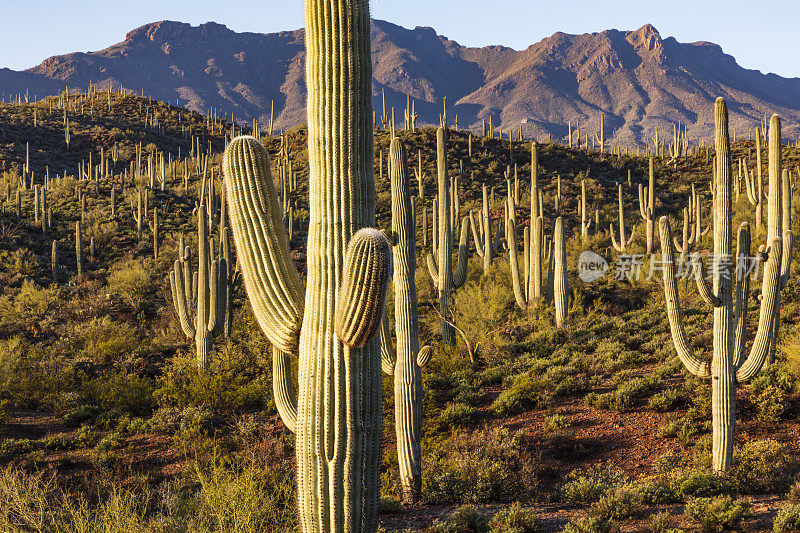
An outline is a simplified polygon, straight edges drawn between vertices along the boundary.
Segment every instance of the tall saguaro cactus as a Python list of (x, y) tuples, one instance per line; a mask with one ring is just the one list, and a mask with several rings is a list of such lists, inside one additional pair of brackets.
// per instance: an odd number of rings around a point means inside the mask
[[(213, 339), (223, 334), (223, 323), (227, 305), (226, 294), (227, 281), (226, 276), (227, 270), (224, 259), (213, 260), (209, 242), (205, 208), (202, 202), (198, 211), (198, 269), (194, 275), (189, 274), (190, 270), (183, 254), (179, 249), (179, 255), (169, 276), (174, 307), (183, 331), (187, 338), (195, 340), (198, 366), (201, 370), (207, 370), (210, 362), (209, 355), (213, 345)], [(186, 289), (193, 285), (193, 295)]]
[(618, 185), (618, 200), (619, 222), (619, 233), (620, 237), (619, 242), (617, 242), (614, 231), (613, 224), (609, 224), (611, 238), (613, 247), (620, 253), (625, 253), (627, 250), (627, 244), (633, 240), (633, 230), (630, 235), (626, 236), (624, 213), (624, 209), (622, 185), (620, 182)]
[(500, 226), (501, 222), (498, 219), (498, 226), (495, 232), (492, 231), (492, 223), (490, 215), (488, 189), (485, 183), (482, 187), (483, 202), (482, 207), (478, 220), (476, 222), (474, 212), (470, 211), (470, 216), (473, 238), (478, 255), (483, 258), (483, 269), (484, 275), (488, 275), (494, 259), (494, 255), (499, 249), (502, 232)]
[(438, 247), (438, 266), (432, 255), (427, 256), (427, 263), (429, 272), (438, 291), (439, 303), (439, 312), (441, 316), (442, 338), (443, 342), (450, 344), (455, 343), (455, 332), (451, 323), (452, 315), (450, 308), (450, 301), (453, 290), (461, 287), (466, 279), (466, 271), (468, 255), (468, 247), (469, 217), (465, 217), (462, 223), (460, 240), (459, 245), (457, 269), (454, 276), (452, 260), (453, 246), (453, 223), (452, 218), (450, 184), (447, 169), (446, 130), (440, 126), (437, 131), (438, 211), (437, 215), (438, 225), (438, 241), (434, 241)]
[(782, 154), (781, 121), (779, 115), (773, 115), (770, 121), (768, 146), (769, 180), (768, 187), (767, 240), (768, 244), (773, 238), (782, 238), (784, 251), (779, 276), (779, 283), (773, 320), (773, 329), (766, 364), (774, 363), (780, 319), (780, 304), (781, 298), (780, 291), (786, 284), (793, 251), (793, 234), (791, 230), (791, 184), (788, 171), (782, 168)]
[(640, 215), (645, 222), (646, 242), (646, 254), (652, 254), (654, 249), (655, 206), (655, 183), (654, 158), (651, 156), (649, 160), (649, 182), (647, 188), (640, 184), (638, 189), (639, 197)]
[[(281, 210), (265, 150), (254, 137), (238, 137), (227, 146), (223, 164), (226, 177), (230, 222), (248, 296), (259, 324), (275, 350), (290, 354), (299, 353), (297, 402), (295, 431), (300, 532), (375, 531), (377, 519), (382, 407), (380, 347), (377, 333), (385, 308), (392, 261), (390, 245), (378, 230), (366, 229), (375, 225), (369, 7), (367, 0), (305, 0), (307, 50), (309, 185), (310, 201), (305, 304), (298, 275), (291, 261)], [(287, 371), (274, 375), (275, 379), (289, 380)]]
[(745, 359), (745, 348), (748, 289), (747, 258), (750, 246), (750, 232), (748, 223), (743, 223), (738, 230), (736, 258), (736, 287), (733, 286), (733, 272), (726, 270), (725, 262), (732, 258), (732, 201), (731, 160), (728, 130), (728, 115), (725, 100), (719, 97), (715, 104), (715, 140), (717, 157), (714, 208), (714, 266), (712, 270), (712, 287), (708, 287), (706, 279), (700, 271), (696, 277), (699, 292), (714, 309), (712, 359), (708, 361), (696, 356), (685, 333), (675, 275), (675, 264), (671, 230), (667, 217), (661, 217), (659, 224), (667, 311), (673, 342), (679, 357), (689, 372), (699, 377), (712, 377), (712, 424), (713, 434), (712, 465), (715, 471), (725, 471), (730, 467), (734, 441), (736, 384), (748, 381), (761, 369), (768, 352), (777, 297), (778, 280), (783, 245), (779, 236), (771, 239), (763, 278), (758, 329), (749, 354)]
[(397, 352), (393, 352), (386, 318), (381, 333), (382, 365), (384, 372), (394, 377), (394, 394), (395, 426), (400, 477), (404, 498), (407, 502), (417, 502), (421, 491), (421, 453), (420, 444), (422, 433), (421, 423), (423, 394), (421, 368), (429, 359), (431, 347), (419, 348), (417, 296), (414, 276), (416, 266), (415, 223), (411, 206), (411, 196), (405, 147), (400, 137), (392, 137), (389, 151), (389, 167), (392, 202), (392, 225), (394, 268), (393, 280), (395, 291), (395, 329), (397, 341)]

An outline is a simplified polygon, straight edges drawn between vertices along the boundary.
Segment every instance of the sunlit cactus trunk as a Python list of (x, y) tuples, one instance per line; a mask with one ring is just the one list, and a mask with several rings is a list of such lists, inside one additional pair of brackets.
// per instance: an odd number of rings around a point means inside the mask
[[(389, 152), (392, 205), (392, 226), (394, 266), (395, 312), (396, 352), (392, 351), (391, 338), (388, 329), (388, 321), (384, 319), (384, 326), (381, 331), (382, 364), (384, 372), (394, 376), (394, 407), (398, 460), (404, 500), (410, 503), (418, 501), (421, 493), (421, 458), (422, 378), (421, 367), (426, 360), (419, 361), (418, 312), (415, 279), (416, 260), (415, 243), (415, 229), (405, 147), (400, 137), (393, 137)], [(431, 349), (426, 346), (425, 353)]]
[(452, 256), (453, 246), (453, 234), (450, 204), (450, 182), (447, 169), (446, 130), (441, 127), (437, 130), (437, 155), (438, 195), (438, 249), (438, 275), (437, 286), (439, 298), (439, 311), (441, 315), (442, 341), (447, 344), (453, 344), (455, 340), (454, 328), (447, 322), (451, 319), (450, 306), (451, 289), (453, 281)]
[(553, 232), (553, 293), (555, 312), (555, 322), (557, 327), (561, 327), (565, 320), (568, 312), (569, 300), (569, 289), (567, 271), (566, 242), (563, 218), (559, 217), (554, 221)]
[[(777, 297), (778, 278), (781, 264), (782, 246), (780, 237), (772, 238), (769, 244), (768, 259), (764, 271), (758, 329), (749, 354), (746, 358), (744, 352), (748, 292), (746, 284), (747, 268), (743, 265), (749, 253), (750, 243), (749, 225), (743, 222), (738, 231), (736, 256), (732, 256), (732, 202), (731, 161), (728, 131), (728, 116), (725, 100), (718, 98), (715, 105), (715, 141), (717, 157), (714, 190), (714, 266), (712, 270), (712, 287), (708, 284), (701, 267), (695, 277), (700, 295), (714, 310), (712, 359), (708, 362), (696, 356), (685, 333), (677, 288), (671, 230), (667, 217), (662, 217), (659, 223), (667, 313), (674, 344), (679, 357), (689, 371), (696, 376), (712, 378), (712, 466), (715, 471), (725, 471), (729, 469), (733, 452), (736, 399), (736, 385), (750, 380), (761, 368), (768, 352)], [(736, 298), (734, 303), (734, 275), (736, 279)], [(693, 256), (699, 261), (699, 253)]]
[[(329, 532), (374, 531), (377, 525), (382, 427), (381, 358), (377, 333), (383, 316), (392, 269), (392, 254), (386, 238), (374, 228), (375, 216), (371, 90), (370, 20), (367, 0), (306, 0), (309, 179), (310, 202), (305, 305), (298, 276), (290, 257), (280, 205), (264, 148), (253, 137), (240, 137), (229, 143), (223, 163), (227, 182), (230, 222), (248, 295), (259, 324), (277, 352), (299, 353), (297, 417), (295, 431), (300, 532)], [(289, 371), (274, 375), (274, 379), (289, 381)], [(275, 401), (289, 401), (286, 394)], [(280, 389), (289, 393), (286, 383)]]

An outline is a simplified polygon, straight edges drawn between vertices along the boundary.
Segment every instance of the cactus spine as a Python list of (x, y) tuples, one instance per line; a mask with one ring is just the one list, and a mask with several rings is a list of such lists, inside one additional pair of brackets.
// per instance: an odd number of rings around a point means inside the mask
[[(212, 260), (213, 253), (208, 249), (214, 247), (209, 242), (205, 207), (202, 201), (197, 211), (198, 237), (198, 269), (193, 275), (189, 274), (190, 268), (184, 254), (180, 253), (169, 276), (174, 307), (183, 331), (187, 338), (195, 340), (198, 368), (206, 371), (209, 367), (213, 340), (223, 332), (223, 318), (226, 312), (226, 300), (225, 289), (227, 282), (225, 278), (227, 270), (224, 259)], [(192, 295), (187, 289), (193, 277), (194, 288)]]
[(422, 381), (421, 368), (426, 360), (424, 356), (431, 348), (424, 347), (421, 355), (419, 347), (417, 297), (414, 276), (416, 266), (415, 237), (415, 225), (411, 208), (411, 196), (405, 147), (399, 137), (392, 137), (389, 153), (389, 167), (392, 201), (392, 226), (394, 266), (395, 312), (396, 352), (392, 351), (391, 338), (388, 331), (388, 320), (384, 319), (384, 326), (381, 331), (382, 366), (385, 372), (394, 377), (394, 393), (395, 425), (399, 468), (404, 500), (408, 502), (418, 502), (421, 490), (421, 451)]
[(290, 257), (280, 209), (265, 149), (253, 138), (235, 138), (227, 148), (224, 160), (231, 224), (247, 291), (256, 316), (272, 346), (288, 353), (299, 353), (296, 441), (299, 519), (301, 532), (373, 531), (376, 527), (382, 426), (380, 347), (375, 335), (383, 314), (391, 269), (391, 249), (381, 233), (367, 228), (375, 224), (369, 7), (367, 0), (306, 0), (310, 210), (307, 252), (308, 276), (303, 307), (301, 283)]
[[(673, 342), (679, 357), (689, 371), (697, 377), (712, 377), (712, 421), (713, 435), (712, 466), (716, 472), (729, 469), (733, 450), (733, 438), (735, 422), (735, 384), (745, 382), (752, 378), (762, 366), (768, 351), (777, 296), (778, 275), (781, 262), (782, 246), (781, 240), (778, 236), (771, 240), (763, 279), (758, 329), (748, 357), (744, 358), (744, 345), (748, 291), (746, 286), (747, 275), (737, 275), (735, 304), (731, 270), (726, 272), (723, 262), (732, 257), (732, 202), (731, 161), (728, 131), (728, 114), (724, 99), (718, 98), (715, 104), (715, 139), (717, 159), (714, 210), (714, 250), (713, 287), (709, 287), (701, 272), (696, 277), (699, 291), (714, 308), (713, 339), (713, 353), (711, 361), (704, 361), (695, 354), (690, 345), (684, 329), (675, 275), (675, 264), (670, 225), (667, 217), (661, 217), (659, 224), (667, 311)], [(738, 230), (736, 264), (741, 265), (749, 253), (750, 243), (749, 224), (743, 223)]]

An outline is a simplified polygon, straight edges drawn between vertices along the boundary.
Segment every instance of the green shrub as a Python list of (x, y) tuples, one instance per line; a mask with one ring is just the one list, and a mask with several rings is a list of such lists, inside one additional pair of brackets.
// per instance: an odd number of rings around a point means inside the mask
[(648, 405), (652, 410), (663, 412), (673, 410), (682, 400), (682, 394), (676, 389), (667, 389), (652, 396), (648, 401)]
[(580, 517), (569, 521), (562, 531), (562, 533), (609, 533), (615, 530), (611, 522), (595, 516), (582, 516)]
[(592, 515), (604, 520), (615, 521), (623, 520), (632, 516), (642, 508), (641, 495), (634, 486), (628, 485), (615, 487), (605, 492), (592, 506), (590, 511)]
[(459, 429), (447, 438), (433, 445), (424, 446), (423, 453), (428, 459), (423, 464), (423, 498), (430, 503), (461, 503), (510, 502), (526, 497), (536, 485), (536, 473), (533, 469), (534, 462), (530, 445), (523, 433), (511, 434), (507, 428), (496, 427), (469, 433)]
[(733, 499), (729, 496), (718, 496), (709, 498), (693, 498), (687, 501), (685, 515), (692, 520), (700, 525), (702, 531), (711, 532), (740, 529), (743, 520), (751, 515), (750, 503), (742, 499)]
[(465, 505), (456, 509), (445, 523), (438, 520), (429, 528), (429, 532), (434, 533), (489, 533), (489, 518), (480, 511), (477, 507), (470, 505)]
[(581, 502), (586, 503), (598, 501), (605, 493), (617, 484), (624, 482), (625, 476), (621, 471), (608, 468), (603, 468), (593, 467), (585, 470), (576, 470), (569, 473), (567, 477), (567, 481), (558, 491), (560, 501), (570, 503), (577, 503)]
[(670, 481), (670, 486), (678, 496), (687, 497), (704, 497), (731, 494), (735, 493), (735, 486), (731, 479), (727, 476), (717, 474), (709, 470), (688, 470), (674, 473)]
[(441, 413), (439, 417), (440, 424), (447, 427), (458, 427), (466, 425), (472, 420), (476, 412), (475, 408), (463, 403), (451, 403)]
[(800, 504), (800, 480), (796, 480), (789, 489), (786, 497), (788, 501), (794, 504)]
[(101, 414), (103, 410), (99, 407), (94, 405), (82, 405), (67, 413), (63, 418), (64, 424), (68, 427), (77, 427), (85, 422), (93, 420)]
[(107, 410), (114, 409), (121, 412), (139, 414), (147, 413), (152, 409), (153, 399), (153, 386), (149, 379), (132, 374), (120, 373), (116, 373), (96, 378), (86, 384), (86, 393), (88, 401)]
[(653, 515), (648, 524), (647, 529), (648, 533), (669, 533), (676, 532), (679, 531), (672, 528), (673, 520), (671, 515), (667, 512), (660, 512)]
[(546, 417), (545, 420), (548, 427), (552, 430), (556, 431), (565, 429), (570, 427), (570, 422), (567, 416), (558, 413), (554, 414)]
[(108, 277), (108, 284), (110, 292), (120, 295), (133, 309), (139, 309), (144, 301), (153, 293), (156, 273), (152, 260), (148, 259), (130, 259), (113, 267)]
[(776, 533), (796, 533), (800, 532), (800, 506), (796, 505), (787, 505), (778, 511), (773, 523), (773, 531)]
[(523, 508), (519, 501), (498, 511), (492, 518), (489, 524), (489, 529), (490, 533), (537, 533), (542, 530), (542, 526), (533, 509), (527, 508)]
[(506, 416), (518, 413), (529, 408), (541, 409), (549, 405), (551, 397), (550, 391), (552, 388), (552, 384), (548, 379), (533, 378), (526, 374), (517, 376), (512, 385), (501, 393), (492, 405), (492, 410), (499, 416)]

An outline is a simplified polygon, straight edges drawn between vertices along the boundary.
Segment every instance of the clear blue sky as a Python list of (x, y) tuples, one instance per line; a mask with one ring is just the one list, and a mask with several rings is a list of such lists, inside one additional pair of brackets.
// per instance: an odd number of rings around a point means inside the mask
[[(581, 33), (611, 29), (632, 30), (651, 22), (664, 37), (673, 36), (683, 43), (704, 40), (718, 43), (743, 66), (788, 77), (800, 77), (800, 32), (797, 25), (800, 21), (800, 0), (669, 0), (665, 1), (599, 0), (479, 0), (371, 0), (373, 17), (391, 21), (406, 27), (431, 26), (439, 33), (466, 45), (503, 44), (520, 50), (556, 32)], [(6, 7), (0, 17), (0, 67), (22, 69), (35, 66), (48, 56), (75, 51), (95, 51), (121, 41), (129, 30), (149, 22), (167, 19), (197, 24), (211, 20), (224, 24), (235, 31), (270, 32), (301, 27), (303, 23), (302, 1), (298, 0), (136, 0), (132, 2), (100, 0), (33, 0), (33, 4), (17, 3)]]

